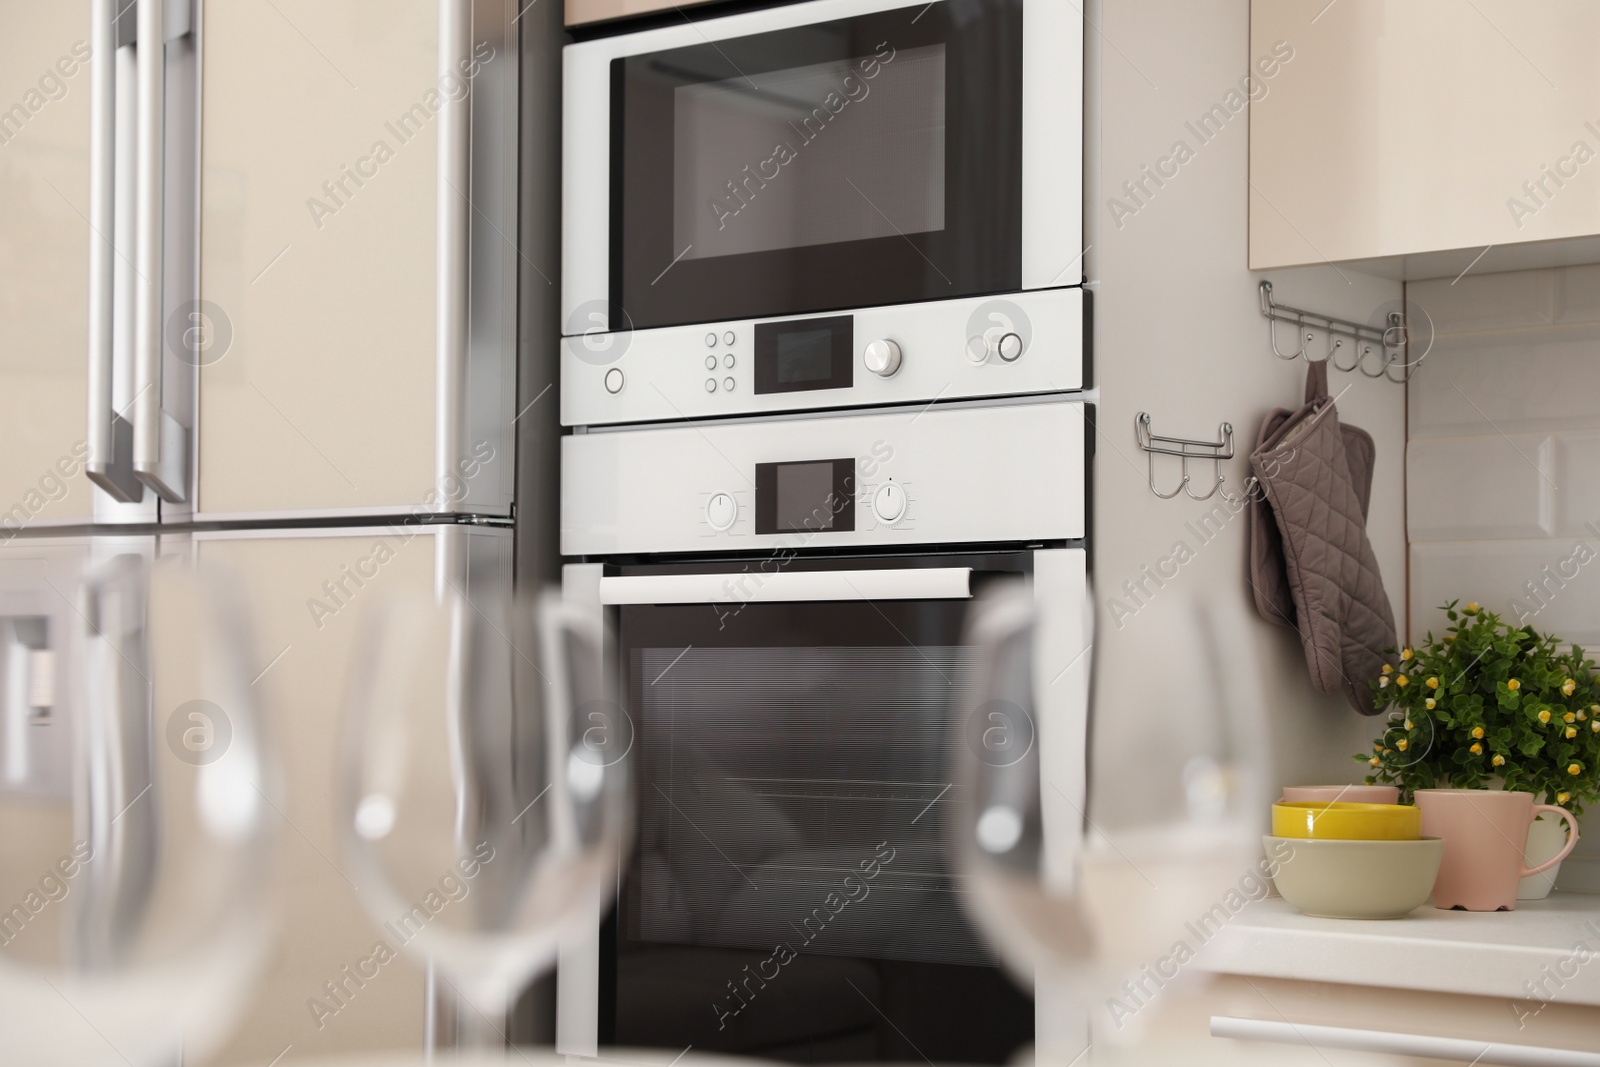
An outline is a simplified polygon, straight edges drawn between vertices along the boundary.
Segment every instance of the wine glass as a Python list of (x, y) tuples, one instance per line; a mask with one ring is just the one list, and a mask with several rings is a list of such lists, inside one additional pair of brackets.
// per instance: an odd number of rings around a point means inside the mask
[(168, 1065), (209, 1054), (227, 1038), (270, 946), (272, 910), (268, 895), (272, 821), (265, 816), (272, 787), (262, 743), (257, 693), (249, 684), (242, 604), (225, 578), (175, 557), (153, 564), (136, 555), (119, 555), (89, 569), (79, 583), (49, 562), (49, 553), (12, 546), (0, 577), (0, 676), (5, 722), (0, 767), (0, 1047), (8, 1064)]
[(486, 1049), (503, 1046), (507, 1005), (534, 974), (553, 960), (560, 937), (586, 914), (614, 877), (625, 834), (629, 721), (606, 689), (601, 626), (548, 592), (533, 602), (493, 592), (467, 594), (453, 587), (436, 596), (396, 596), (376, 607), (362, 630), (349, 695), (339, 796), (345, 849), (362, 904), (385, 932), (385, 944), (427, 960), (467, 1003), (458, 1020), (463, 1045)]
[[(964, 877), (974, 919), (1018, 981), (1089, 1012), (1058, 1032), (1038, 1034), (1039, 1062), (1073, 1061), (1092, 1036), (1097, 1047), (1140, 1043), (1154, 1013), (1139, 1013), (1138, 1025), (1094, 1015), (1100, 1006), (1114, 1004), (1125, 981), (1170, 955), (1185, 926), (1255, 871), (1271, 766), (1262, 738), (1260, 702), (1232, 692), (1218, 673), (1197, 689), (1185, 709), (1217, 743), (1208, 749), (1134, 730), (1123, 733), (1143, 740), (1142, 761), (1126, 751), (1108, 763), (1094, 805), (1061, 789), (1050, 753), (1081, 759), (1088, 738), (1072, 725), (1092, 713), (1094, 625), (1092, 597), (1075, 606), (1038, 603), (1024, 582), (991, 585), (973, 603), (965, 638), (974, 664), (968, 707), (951, 748), (956, 813), (948, 830), (954, 868)], [(1203, 607), (1189, 621), (1207, 653), (1218, 624)], [(1138, 802), (1134, 792), (1157, 795), (1155, 802)], [(1169, 784), (1151, 772), (1176, 770)], [(1160, 645), (1174, 656), (1178, 641)]]

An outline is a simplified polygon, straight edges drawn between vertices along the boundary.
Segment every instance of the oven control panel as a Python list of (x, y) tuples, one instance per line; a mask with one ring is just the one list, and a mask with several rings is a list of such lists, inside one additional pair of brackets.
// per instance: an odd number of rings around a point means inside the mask
[(1086, 460), (1084, 404), (1054, 396), (999, 404), (992, 402), (789, 418), (591, 431), (562, 438), (562, 553), (569, 555), (738, 551), (745, 548), (791, 551), (839, 546), (874, 546), (1080, 539), (1085, 536)]
[(1084, 290), (1064, 288), (819, 315), (609, 333), (583, 322), (569, 323), (561, 358), (562, 424), (593, 426), (771, 412), (1068, 391), (1084, 387), (1086, 350)]

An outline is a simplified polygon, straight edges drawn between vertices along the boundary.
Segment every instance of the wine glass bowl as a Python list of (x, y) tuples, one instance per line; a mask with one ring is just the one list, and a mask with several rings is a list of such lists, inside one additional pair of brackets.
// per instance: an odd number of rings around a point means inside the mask
[(229, 1034), (270, 946), (273, 913), (267, 887), (273, 836), (267, 798), (274, 789), (260, 731), (259, 695), (248, 682), (244, 607), (225, 577), (176, 557), (154, 564), (136, 555), (120, 555), (88, 569), (77, 589), (40, 571), (22, 579), (9, 567), (0, 583), (0, 613), (29, 655), (6, 650), (4, 668), (8, 725), (0, 786), (0, 1001), (6, 1004), (0, 1035), (7, 1063), (164, 1064), (214, 1051)]
[(552, 961), (561, 937), (614, 878), (625, 822), (627, 715), (605, 696), (601, 628), (550, 594), (534, 600), (450, 589), (437, 596), (397, 596), (376, 607), (360, 638), (348, 696), (340, 800), (345, 850), (358, 894), (391, 948), (430, 960), (473, 1009), (461, 1016), (475, 1043), (496, 1045), (507, 1004), (534, 974)]

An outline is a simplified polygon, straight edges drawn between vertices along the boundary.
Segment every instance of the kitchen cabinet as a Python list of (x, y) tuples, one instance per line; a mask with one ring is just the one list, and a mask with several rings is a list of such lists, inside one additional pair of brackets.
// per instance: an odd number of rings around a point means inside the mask
[(1366, 269), (1399, 277), (1455, 277), (1471, 264), (1480, 271), (1600, 261), (1600, 118), (1593, 105), (1600, 90), (1600, 8), (1583, 0), (1554, 0), (1531, 7), (1511, 0), (1252, 0), (1250, 57), (1279, 56), (1282, 69), (1250, 103), (1249, 264), (1255, 270), (1332, 261), (1371, 261)]
[(675, 4), (669, 0), (565, 0), (564, 21), (567, 26), (576, 26), (657, 12), (673, 12), (680, 8), (692, 7), (709, 2), (711, 0), (680, 0)]

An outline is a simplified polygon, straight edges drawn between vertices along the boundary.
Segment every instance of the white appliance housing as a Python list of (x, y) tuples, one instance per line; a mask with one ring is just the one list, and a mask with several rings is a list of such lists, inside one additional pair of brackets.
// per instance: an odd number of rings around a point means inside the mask
[[(1082, 539), (1085, 535), (1085, 423), (1083, 402), (1047, 396), (1025, 401), (756, 420), (589, 432), (562, 438), (562, 552), (567, 555), (783, 550)], [(761, 522), (766, 493), (780, 494), (777, 472), (770, 490), (764, 483), (764, 469), (842, 462), (850, 469), (851, 485), (836, 480), (800, 503), (799, 522)], [(811, 517), (831, 493), (838, 515)], [(774, 520), (782, 519), (783, 501), (773, 501)]]

